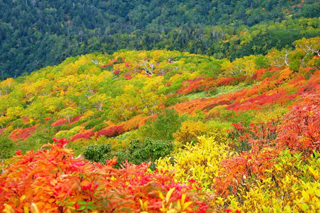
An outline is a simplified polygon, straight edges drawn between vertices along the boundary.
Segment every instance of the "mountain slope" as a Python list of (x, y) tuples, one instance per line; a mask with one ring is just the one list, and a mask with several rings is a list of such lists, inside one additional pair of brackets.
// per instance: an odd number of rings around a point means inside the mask
[(232, 212), (267, 211), (296, 212), (308, 210), (314, 212), (319, 210), (319, 149), (320, 131), (318, 127), (320, 120), (320, 37), (294, 41), (295, 49), (272, 50), (266, 55), (248, 56), (231, 61), (198, 54), (165, 50), (139, 51), (121, 50), (111, 55), (96, 53), (69, 58), (59, 65), (41, 69), (31, 74), (14, 79), (10, 78), (0, 82), (0, 152), (2, 171), (0, 179), (0, 209), (8, 212), (23, 211), (44, 212), (48, 211), (77, 212), (84, 210), (91, 212), (103, 211), (160, 212)]

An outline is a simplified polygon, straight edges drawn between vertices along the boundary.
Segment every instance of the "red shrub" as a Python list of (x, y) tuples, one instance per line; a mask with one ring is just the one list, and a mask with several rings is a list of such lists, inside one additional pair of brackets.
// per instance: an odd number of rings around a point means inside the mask
[(125, 75), (125, 78), (128, 80), (132, 79), (132, 76), (130, 74), (126, 74), (128, 75)]
[(31, 212), (70, 212), (76, 209), (88, 211), (96, 210), (98, 212), (136, 212), (147, 211), (151, 213), (160, 212), (161, 207), (167, 208), (177, 206), (178, 201), (181, 201), (182, 197), (187, 202), (191, 202), (184, 212), (189, 213), (193, 212), (198, 213), (213, 212), (207, 204), (210, 200), (210, 195), (201, 194), (198, 189), (190, 184), (180, 183), (173, 181), (173, 175), (166, 172), (152, 172), (148, 170), (149, 164), (134, 165), (127, 162), (120, 170), (112, 167), (118, 161), (114, 158), (107, 161), (105, 166), (98, 163), (91, 163), (80, 157), (75, 158), (69, 149), (64, 149), (63, 145), (66, 141), (57, 140), (59, 144), (49, 144), (45, 145), (37, 152), (30, 151), (25, 156), (18, 152), (13, 162), (0, 177), (0, 211), (2, 212), (5, 208), (11, 212), (29, 212), (31, 207)]
[(236, 79), (231, 77), (229, 78), (219, 78), (217, 84), (217, 86), (221, 86), (232, 85), (235, 81)]
[(279, 145), (283, 148), (287, 147), (294, 151), (301, 151), (305, 153), (312, 153), (313, 150), (320, 151), (320, 113), (320, 95), (310, 95), (306, 96), (302, 102), (293, 107), (291, 111), (285, 116), (284, 116), (282, 125), (280, 125), (279, 130), (279, 135), (278, 139)]
[(17, 129), (12, 132), (9, 137), (10, 137), (11, 140), (17, 140), (21, 139), (23, 140), (27, 138), (33, 134), (34, 134), (34, 133), (36, 129), (36, 127), (34, 126), (32, 127), (30, 127), (22, 129)]
[(113, 137), (117, 136), (123, 133), (124, 133), (124, 125), (122, 124), (123, 125), (114, 126), (110, 126), (97, 132), (96, 135), (98, 137), (100, 136)]
[(71, 122), (71, 124), (74, 123), (78, 122), (83, 115), (77, 115)]
[(51, 126), (54, 127), (66, 124), (68, 122), (67, 119), (62, 118), (52, 123)]
[(113, 74), (118, 75), (119, 75), (120, 71), (119, 70), (115, 70), (113, 73)]
[(266, 170), (271, 168), (274, 164), (273, 160), (278, 156), (279, 150), (275, 145), (277, 134), (277, 129), (278, 121), (272, 121), (272, 122), (256, 124), (252, 124), (248, 127), (243, 126), (241, 123), (233, 124), (234, 128), (229, 131), (229, 135), (234, 141), (230, 144), (240, 155), (227, 159), (222, 162), (222, 167), (223, 169), (217, 178), (214, 186), (213, 186), (219, 196), (226, 196), (230, 193), (235, 194), (239, 187), (246, 187), (250, 185), (250, 181), (258, 179), (264, 178)]
[(71, 139), (71, 141), (76, 141), (74, 140), (82, 138), (85, 139), (90, 139), (93, 135), (94, 137), (94, 133), (92, 129), (88, 129), (90, 130), (84, 130), (81, 132), (74, 135)]

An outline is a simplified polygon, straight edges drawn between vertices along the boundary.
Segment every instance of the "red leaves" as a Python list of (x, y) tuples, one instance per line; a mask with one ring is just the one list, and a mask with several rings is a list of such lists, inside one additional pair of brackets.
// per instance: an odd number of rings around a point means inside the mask
[(283, 149), (287, 147), (294, 151), (301, 151), (305, 153), (311, 153), (315, 150), (320, 151), (320, 127), (320, 95), (316, 94), (318, 95), (306, 96), (301, 103), (293, 107), (293, 108), (284, 118), (283, 124), (279, 128), (279, 136), (278, 140), (279, 144)]
[(25, 160), (21, 161), (20, 165), (21, 164), (26, 164), (30, 162), (32, 162), (33, 158), (34, 157), (29, 157), (31, 156), (27, 157), (26, 156)]
[(115, 75), (119, 75), (120, 71), (118, 70), (114, 70), (116, 71), (113, 71), (114, 76)]
[(63, 118), (60, 119), (52, 123), (51, 126), (54, 127), (66, 124), (68, 122), (67, 119)]
[(248, 184), (251, 180), (264, 178), (266, 170), (271, 168), (275, 163), (271, 160), (278, 156), (279, 151), (275, 145), (275, 140), (277, 136), (277, 122), (273, 121), (272, 122), (256, 124), (252, 124), (248, 127), (244, 127), (241, 123), (233, 124), (234, 128), (235, 129), (229, 130), (229, 136), (235, 140), (232, 144), (239, 144), (234, 146), (235, 150), (239, 151), (239, 155), (222, 161), (223, 170), (216, 179), (216, 182), (214, 188), (219, 196), (226, 196), (230, 193), (236, 193), (239, 187), (246, 187), (251, 184)]
[(17, 140), (21, 139), (23, 140), (27, 138), (33, 134), (34, 134), (34, 133), (36, 129), (36, 127), (34, 126), (32, 127), (30, 127), (22, 129), (17, 129), (12, 132), (9, 137), (10, 137), (11, 140)]
[(81, 138), (86, 139), (90, 139), (93, 135), (94, 137), (94, 133), (92, 129), (88, 129), (90, 130), (84, 130), (79, 133), (75, 134), (71, 139), (71, 141), (74, 141)]
[(123, 124), (121, 125), (108, 127), (104, 129), (97, 132), (96, 136), (98, 137), (104, 135), (102, 136), (110, 137), (114, 137), (123, 133), (124, 133), (124, 126)]
[(64, 138), (60, 139), (53, 138), (53, 141), (57, 143), (57, 146), (62, 148), (63, 147), (69, 142), (68, 140)]
[(183, 86), (180, 90), (176, 91), (180, 94), (189, 94), (191, 93), (203, 91), (206, 87), (205, 82), (204, 84), (203, 78), (200, 77), (192, 80), (188, 80), (183, 82)]
[[(148, 201), (148, 212), (159, 212), (162, 205), (162, 200), (157, 193), (160, 192), (165, 195), (170, 189), (175, 188), (170, 198), (170, 202), (174, 206), (181, 197), (182, 194), (186, 194), (186, 201), (192, 201), (190, 208), (185, 212), (206, 212), (208, 205), (201, 200), (202, 195), (195, 192), (195, 189), (189, 185), (174, 182), (172, 174), (153, 172), (148, 171), (149, 164), (133, 165), (127, 162), (122, 169), (117, 170), (111, 167), (116, 163), (116, 158), (108, 160), (106, 165), (91, 163), (81, 158), (74, 158), (70, 150), (64, 149), (60, 146), (68, 142), (64, 139), (53, 139), (59, 144), (51, 145), (46, 145), (42, 148), (51, 148), (49, 149), (42, 149), (36, 152), (29, 152), (24, 156), (19, 155), (14, 157), (15, 161), (0, 177), (0, 203), (10, 205), (18, 212), (23, 212), (24, 207), (36, 203), (40, 212), (46, 212), (50, 211), (55, 212), (61, 211), (66, 212), (70, 206), (77, 209), (82, 208), (86, 208), (109, 212), (126, 208), (134, 212), (141, 211), (138, 197), (144, 201)], [(0, 211), (4, 209), (4, 205), (0, 205)], [(102, 202), (107, 199), (110, 202)]]
[(92, 187), (92, 183), (90, 183), (87, 185), (82, 186), (81, 190), (82, 189), (83, 190), (88, 190), (93, 191)]
[[(62, 118), (52, 123), (51, 126), (54, 127), (67, 124), (68, 122), (68, 120), (64, 118)], [(71, 124), (76, 122), (84, 115), (78, 115), (69, 123)]]
[(230, 85), (234, 83), (236, 79), (231, 77), (227, 78), (219, 78), (217, 84), (217, 86), (223, 86)]
[(132, 76), (129, 74), (128, 74), (124, 76), (126, 80), (128, 80), (132, 79)]

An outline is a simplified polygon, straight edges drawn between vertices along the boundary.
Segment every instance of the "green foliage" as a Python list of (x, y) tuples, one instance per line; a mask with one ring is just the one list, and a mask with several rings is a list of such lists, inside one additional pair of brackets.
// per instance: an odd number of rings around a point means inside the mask
[(218, 91), (216, 87), (212, 87), (210, 88), (204, 92), (208, 95), (206, 96), (212, 96), (216, 95)]
[(298, 71), (301, 64), (301, 62), (297, 59), (293, 61), (289, 64), (290, 71), (291, 70), (298, 72), (296, 71)]
[(143, 162), (149, 162), (149, 161), (153, 162), (161, 157), (163, 157), (169, 154), (173, 149), (173, 143), (168, 141), (164, 141), (152, 140), (147, 138), (142, 144), (142, 142), (138, 140), (134, 140), (130, 142), (130, 147), (129, 145), (128, 152), (130, 157), (129, 161), (130, 161), (136, 164), (140, 164)]
[[(86, 147), (83, 153), (84, 158), (91, 161), (98, 162), (105, 164), (107, 159), (112, 159), (113, 157), (117, 157), (117, 163), (115, 167), (120, 168), (122, 164), (126, 161), (133, 163), (138, 165), (144, 162), (154, 162), (158, 159), (165, 156), (169, 155), (172, 151), (174, 147), (173, 143), (169, 141), (157, 140), (153, 140), (148, 138), (143, 141), (136, 139), (132, 140), (127, 147), (121, 147), (117, 149), (113, 149), (111, 144), (109, 143), (106, 144), (90, 145)], [(72, 143), (67, 146), (73, 148), (79, 147), (82, 143), (77, 145)], [(154, 165), (151, 166), (154, 168)]]
[(85, 152), (87, 147), (92, 144), (93, 141), (91, 140), (76, 140), (78, 141), (70, 142), (67, 144), (67, 148), (72, 149), (74, 152), (75, 156), (77, 156), (81, 155)]
[(170, 154), (174, 149), (174, 145), (173, 143), (169, 141), (159, 140), (153, 140), (148, 138), (144, 140), (146, 141), (141, 141), (137, 139), (131, 141), (128, 148), (124, 149), (118, 150), (109, 154), (108, 157), (109, 158), (117, 157), (118, 159), (116, 167), (120, 167), (126, 160), (135, 164), (138, 165), (144, 162), (152, 162), (151, 168), (154, 169), (155, 167), (154, 162), (158, 159), (162, 157), (164, 157)]
[(269, 71), (265, 71), (267, 72), (264, 72), (261, 78), (261, 80), (265, 80), (263, 79), (268, 78), (274, 75), (275, 74)]
[(253, 111), (247, 110), (249, 111), (241, 111), (237, 112), (230, 110), (222, 110), (220, 114), (222, 120), (227, 120), (228, 122), (235, 123), (243, 122), (244, 125), (247, 126), (249, 125), (254, 117), (255, 112)]
[(95, 119), (90, 121), (85, 125), (85, 129), (89, 129), (96, 128), (94, 127), (100, 124), (102, 123), (100, 122), (104, 122), (100, 119)]
[(268, 59), (261, 55), (257, 56), (254, 60), (254, 61), (257, 67), (257, 69), (266, 68), (268, 68), (270, 65), (270, 61)]
[(179, 115), (175, 110), (171, 109), (165, 109), (164, 113), (159, 113), (157, 119), (152, 123), (150, 122), (145, 125), (144, 125), (139, 128), (140, 134), (143, 138), (150, 138), (156, 140), (167, 140), (172, 141), (173, 139), (173, 133), (175, 133), (179, 128), (181, 124), (181, 119), (180, 121)]
[(21, 150), (23, 154), (24, 153), (25, 153), (31, 150), (39, 150), (44, 143), (42, 139), (40, 137), (39, 139), (30, 141), (31, 140), (25, 141), (18, 141), (15, 148), (14, 147), (15, 152), (17, 150)]
[(95, 126), (94, 127), (93, 131), (97, 132), (98, 131), (102, 130), (106, 125), (107, 124), (101, 123), (100, 123)]
[(24, 122), (20, 119), (18, 119), (14, 121), (12, 125), (13, 128), (17, 129), (18, 128), (22, 128), (24, 126)]
[(16, 149), (16, 144), (12, 141), (10, 139), (7, 135), (5, 135), (0, 138), (0, 158), (1, 160), (9, 158), (13, 156), (14, 155), (15, 147)]
[(72, 129), (76, 124), (64, 124), (66, 125), (61, 125), (54, 127), (55, 131), (59, 132), (57, 131), (63, 131)]
[(103, 144), (99, 145), (91, 145), (87, 147), (86, 148), (84, 153), (83, 154), (84, 158), (85, 158), (88, 160), (96, 162), (101, 162), (106, 160), (106, 155), (110, 152), (112, 147), (111, 144)]
[(165, 107), (168, 107), (179, 103), (182, 101), (177, 97), (171, 97), (173, 98), (168, 98), (165, 104)]
[[(45, 0), (41, 2), (11, 1), (2, 2), (0, 9), (0, 19), (1, 23), (0, 36), (1, 45), (0, 58), (0, 74), (2, 79), (11, 76), (18, 76), (26, 72), (30, 72), (46, 66), (51, 66), (61, 62), (68, 57), (94, 52), (114, 52), (121, 49), (135, 49), (139, 50), (164, 49), (186, 51), (194, 53), (213, 55), (217, 58), (229, 57), (233, 59), (252, 54), (265, 54), (272, 47), (280, 48), (291, 44), (293, 40), (318, 34), (316, 20), (298, 22), (296, 18), (303, 20), (319, 17), (319, 5), (316, 0), (304, 1), (249, 1), (245, 0), (219, 1), (174, 1), (140, 0), (133, 2), (121, 0), (117, 1), (98, 2), (94, 0), (79, 2), (62, 1), (58, 2)], [(210, 61), (206, 75), (213, 76), (217, 74), (220, 69), (212, 68), (219, 64), (210, 65)], [(88, 65), (84, 65), (78, 68), (79, 73), (90, 69)], [(275, 27), (268, 29), (264, 23), (269, 23)], [(68, 63), (73, 63), (77, 58), (69, 58)], [(107, 66), (106, 70), (111, 71), (114, 66)], [(282, 25), (278, 24), (284, 20), (288, 22)], [(24, 81), (23, 77), (18, 80)]]

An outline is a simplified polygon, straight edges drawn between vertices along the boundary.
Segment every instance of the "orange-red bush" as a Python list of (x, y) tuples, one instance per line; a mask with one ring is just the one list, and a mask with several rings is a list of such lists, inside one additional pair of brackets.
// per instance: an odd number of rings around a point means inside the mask
[[(30, 212), (30, 209), (38, 209), (38, 212), (70, 212), (91, 211), (95, 210), (98, 212), (139, 212), (146, 211), (151, 213), (156, 212), (160, 212), (160, 208), (164, 207), (169, 208), (170, 205), (173, 208), (178, 207), (177, 203), (185, 199), (185, 202), (191, 201), (184, 212), (212, 212), (204, 201), (204, 195), (200, 194), (197, 189), (188, 184), (177, 183), (173, 181), (173, 175), (163, 172), (147, 172), (148, 164), (134, 165), (127, 163), (120, 169), (114, 169), (112, 166), (116, 163), (116, 159), (107, 160), (107, 164), (91, 163), (80, 157), (74, 158), (72, 151), (62, 148), (68, 141), (55, 139), (59, 144), (48, 144), (43, 146), (43, 148), (36, 152), (29, 151), (26, 155), (22, 155), (19, 151), (14, 158), (14, 162), (0, 177), (0, 209), (2, 212), (5, 208), (13, 212)], [(169, 190), (172, 192), (171, 196), (166, 196)]]

